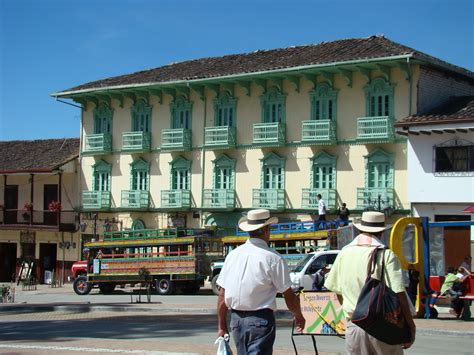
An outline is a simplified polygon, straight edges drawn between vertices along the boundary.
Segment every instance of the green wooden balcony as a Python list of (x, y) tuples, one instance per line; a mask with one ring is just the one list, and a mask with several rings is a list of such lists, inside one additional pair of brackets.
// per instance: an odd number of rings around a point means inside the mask
[(318, 210), (318, 205), (317, 194), (321, 194), (322, 199), (325, 201), (327, 209), (334, 209), (337, 207), (336, 202), (336, 189), (321, 189), (303, 188), (302, 191), (302, 202), (301, 207), (307, 209), (311, 209)]
[(217, 147), (224, 148), (230, 148), (235, 147), (236, 143), (236, 131), (235, 127), (225, 126), (218, 126), (214, 127), (205, 127), (205, 134), (204, 141), (205, 147), (209, 147), (213, 148)]
[(379, 116), (375, 117), (367, 117), (357, 118), (357, 140), (361, 143), (383, 143), (392, 142), (394, 139), (394, 131), (393, 122), (391, 118), (387, 116)]
[(180, 209), (189, 209), (191, 206), (191, 190), (161, 190), (161, 208)]
[(82, 191), (82, 203), (83, 209), (92, 210), (108, 209), (111, 205), (111, 195), (110, 191)]
[(252, 204), (253, 208), (264, 208), (272, 210), (280, 211), (285, 209), (285, 189), (253, 189)]
[(94, 134), (86, 135), (85, 138), (84, 153), (97, 154), (101, 154), (110, 153), (112, 150), (112, 134), (101, 133), (103, 134)]
[(135, 132), (126, 132), (122, 134), (122, 151), (149, 151), (151, 147), (151, 136), (150, 132), (137, 131)]
[(171, 150), (187, 150), (191, 149), (191, 130), (187, 129), (166, 129), (162, 130), (161, 141), (162, 139), (161, 146), (162, 149)]
[(357, 188), (357, 208), (363, 210), (383, 210), (389, 208), (394, 208), (394, 192), (393, 188), (367, 188)]
[(149, 191), (135, 190), (122, 190), (121, 195), (121, 208), (140, 209), (145, 209), (149, 207), (150, 197)]
[(253, 125), (253, 144), (265, 145), (280, 146), (285, 144), (286, 138), (286, 128), (285, 124), (281, 123), (257, 123)]
[(232, 210), (235, 206), (235, 189), (205, 189), (203, 196), (203, 208), (215, 209)]
[(332, 120), (311, 120), (307, 121), (302, 121), (302, 142), (314, 143), (319, 144), (336, 144), (336, 123)]
[(102, 236), (102, 241), (121, 241), (136, 240), (147, 239), (170, 238), (174, 238), (178, 236), (177, 229), (175, 228), (169, 228), (165, 229), (154, 229), (134, 230), (116, 231), (108, 232), (104, 232)]

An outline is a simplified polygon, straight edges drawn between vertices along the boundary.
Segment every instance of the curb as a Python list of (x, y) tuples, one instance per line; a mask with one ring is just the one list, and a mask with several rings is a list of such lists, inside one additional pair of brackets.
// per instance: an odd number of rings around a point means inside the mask
[[(173, 307), (161, 308), (136, 306), (131, 304), (129, 305), (124, 304), (120, 305), (99, 305), (88, 303), (76, 303), (72, 304), (22, 304), (0, 305), (0, 314), (18, 314), (42, 312), (72, 312), (76, 313), (97, 312), (145, 312), (151, 314), (186, 314), (209, 315), (217, 315), (216, 309), (206, 308)], [(474, 331), (457, 330), (435, 329), (417, 326), (417, 334), (428, 335), (440, 335), (456, 337), (474, 337)], [(274, 317), (279, 320), (289, 320), (293, 319), (292, 313), (287, 310), (277, 310)]]

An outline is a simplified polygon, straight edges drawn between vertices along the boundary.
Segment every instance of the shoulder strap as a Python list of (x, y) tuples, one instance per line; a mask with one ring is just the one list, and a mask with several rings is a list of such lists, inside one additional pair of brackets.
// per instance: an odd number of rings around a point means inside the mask
[(384, 257), (385, 249), (387, 248), (375, 247), (373, 251), (371, 252), (368, 264), (367, 271), (367, 276), (366, 280), (370, 279), (370, 278), (374, 272), (377, 264), (377, 257), (378, 251), (382, 250), (382, 262), (381, 281), (385, 280), (384, 279), (384, 268), (385, 262)]

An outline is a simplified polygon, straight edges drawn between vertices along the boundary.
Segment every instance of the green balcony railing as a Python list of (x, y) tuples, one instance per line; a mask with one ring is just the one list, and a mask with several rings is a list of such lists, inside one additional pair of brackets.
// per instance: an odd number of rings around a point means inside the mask
[(203, 196), (203, 208), (220, 209), (233, 209), (235, 206), (235, 189), (205, 189)]
[(163, 129), (161, 137), (161, 148), (171, 150), (189, 150), (191, 147), (191, 130), (187, 129)]
[(121, 195), (121, 207), (124, 208), (141, 209), (149, 207), (150, 198), (149, 197), (149, 191), (135, 190), (122, 190)]
[(283, 145), (286, 140), (286, 128), (285, 124), (276, 122), (274, 123), (257, 123), (253, 125), (253, 144), (278, 145)]
[(302, 142), (310, 142), (322, 144), (334, 144), (336, 141), (336, 123), (332, 120), (311, 120), (307, 121), (302, 121)]
[(318, 210), (318, 205), (317, 194), (321, 194), (322, 199), (325, 201), (327, 209), (332, 209), (336, 208), (336, 189), (321, 189), (304, 188), (302, 191), (302, 202), (301, 207), (307, 209), (313, 209)]
[(127, 151), (149, 151), (151, 147), (151, 136), (150, 132), (137, 131), (135, 132), (126, 132), (122, 134), (122, 150)]
[(105, 209), (110, 208), (111, 202), (111, 195), (110, 191), (82, 191), (82, 204), (84, 209), (95, 210)]
[(377, 143), (378, 142), (388, 142), (393, 141), (394, 137), (394, 131), (393, 122), (391, 118), (387, 116), (379, 116), (375, 117), (367, 117), (357, 118), (357, 140), (361, 142)]
[(112, 151), (112, 134), (103, 133), (101, 134), (91, 134), (85, 136), (85, 140), (84, 153), (108, 153)]
[(161, 190), (161, 207), (164, 208), (185, 209), (189, 209), (191, 206), (191, 190)]
[(146, 239), (169, 238), (174, 238), (178, 236), (177, 228), (168, 228), (166, 229), (154, 229), (132, 230), (104, 232), (102, 236), (102, 241), (120, 241), (133, 240)]
[(236, 146), (236, 131), (235, 127), (225, 126), (217, 126), (215, 127), (206, 127), (205, 130), (205, 139), (204, 139), (206, 147), (217, 147), (228, 148)]
[(394, 208), (394, 192), (393, 188), (367, 188), (357, 188), (357, 208), (363, 210), (377, 210), (379, 211), (390, 208)]
[(284, 210), (285, 206), (285, 189), (253, 189), (252, 204), (254, 208), (266, 208), (272, 210)]

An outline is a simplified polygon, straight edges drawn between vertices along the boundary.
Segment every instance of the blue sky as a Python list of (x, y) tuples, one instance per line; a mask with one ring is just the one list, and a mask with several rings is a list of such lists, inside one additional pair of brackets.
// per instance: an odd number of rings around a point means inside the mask
[(281, 1), (277, 0), (232, 1), (220, 0), (40, 0), (0, 0), (0, 140), (59, 138), (79, 136), (79, 109), (55, 101), (49, 94), (94, 80), (160, 66), (174, 61), (306, 44), (339, 39), (383, 34), (393, 40), (474, 71), (474, 5), (472, 0), (388, 0), (384, 1), (346, 0)]

